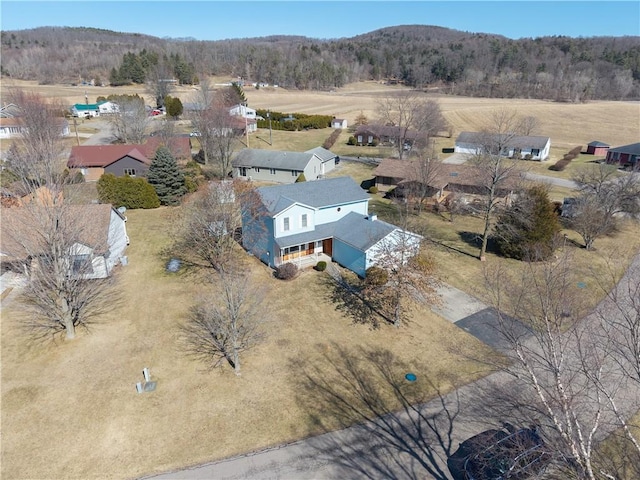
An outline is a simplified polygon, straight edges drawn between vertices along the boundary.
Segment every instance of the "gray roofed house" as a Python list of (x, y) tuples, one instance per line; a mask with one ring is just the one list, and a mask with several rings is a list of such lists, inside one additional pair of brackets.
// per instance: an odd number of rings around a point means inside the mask
[(320, 260), (332, 260), (364, 277), (367, 268), (376, 264), (382, 252), (402, 238), (417, 252), (421, 237), (379, 220), (368, 212), (369, 195), (350, 177), (339, 177), (331, 179), (257, 188), (260, 201), (259, 216), (248, 212), (250, 206), (244, 205), (242, 242), (245, 248), (271, 267), (276, 267), (283, 263), (293, 262), (301, 266), (313, 266)]
[(514, 158), (522, 158), (542, 161), (546, 160), (549, 156), (551, 142), (549, 137), (541, 136), (528, 136), (505, 134), (487, 134), (480, 132), (461, 132), (456, 139), (454, 149), (455, 153), (463, 153), (476, 155), (482, 153), (500, 143), (504, 143), (501, 154), (507, 157)]
[(606, 155), (606, 163), (615, 164), (637, 169), (640, 164), (640, 142), (609, 149)]
[(233, 171), (233, 176), (237, 178), (243, 178), (260, 181), (267, 181), (279, 183), (294, 183), (300, 174), (304, 174), (305, 180), (310, 181), (321, 178), (333, 169), (339, 160), (335, 154), (320, 147), (304, 152), (277, 151), (256, 149), (245, 149), (237, 153), (232, 161)]

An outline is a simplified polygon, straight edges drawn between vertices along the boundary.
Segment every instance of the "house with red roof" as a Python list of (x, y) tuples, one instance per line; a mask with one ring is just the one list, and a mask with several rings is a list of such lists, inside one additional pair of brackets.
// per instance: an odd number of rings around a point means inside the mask
[(79, 171), (84, 175), (85, 181), (96, 181), (105, 173), (111, 173), (118, 177), (128, 175), (132, 177), (145, 176), (158, 148), (166, 143), (176, 160), (189, 160), (191, 156), (191, 146), (190, 139), (186, 137), (175, 137), (166, 142), (160, 137), (150, 137), (145, 144), (73, 146), (67, 164), (72, 174)]
[(118, 177), (128, 175), (133, 177), (138, 176), (145, 176), (151, 162), (140, 150), (140, 145), (93, 145), (91, 146), (76, 146), (72, 147), (67, 165), (73, 176), (78, 170), (82, 173), (86, 181), (97, 181), (105, 173), (111, 173)]

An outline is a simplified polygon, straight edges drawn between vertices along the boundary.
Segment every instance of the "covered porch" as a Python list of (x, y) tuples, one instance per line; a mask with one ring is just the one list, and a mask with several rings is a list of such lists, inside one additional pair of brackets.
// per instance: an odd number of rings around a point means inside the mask
[(329, 264), (332, 260), (332, 237), (320, 240), (316, 240), (284, 246), (279, 246), (279, 251), (273, 260), (276, 267), (284, 263), (294, 263), (300, 268), (314, 267), (320, 261), (325, 261)]

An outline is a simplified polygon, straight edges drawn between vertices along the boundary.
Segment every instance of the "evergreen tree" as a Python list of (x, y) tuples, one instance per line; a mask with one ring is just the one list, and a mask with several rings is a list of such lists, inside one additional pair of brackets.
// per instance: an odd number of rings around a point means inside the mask
[(561, 228), (560, 223), (553, 204), (549, 199), (547, 187), (536, 185), (519, 194), (517, 198), (500, 216), (494, 230), (495, 239), (500, 252), (507, 257), (529, 260), (542, 260), (548, 258), (553, 252), (557, 236)]
[(179, 168), (175, 159), (167, 147), (161, 146), (156, 152), (155, 157), (150, 166), (147, 176), (148, 181), (154, 188), (162, 205), (175, 205), (179, 203), (180, 199), (186, 192), (184, 177), (183, 173)]
[(180, 116), (183, 112), (183, 107), (182, 103), (180, 99), (176, 97), (166, 96), (165, 99), (165, 106), (167, 115), (172, 116), (170, 117), (176, 118)]

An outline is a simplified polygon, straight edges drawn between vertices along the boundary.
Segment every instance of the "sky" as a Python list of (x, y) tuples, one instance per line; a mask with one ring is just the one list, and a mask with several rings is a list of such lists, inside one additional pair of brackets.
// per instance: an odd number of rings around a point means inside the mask
[(385, 27), (401, 25), (434, 25), (468, 32), (500, 34), (512, 39), (553, 35), (576, 37), (640, 35), (640, 0), (610, 1), (393, 1), (204, 1), (97, 1), (85, 0), (64, 2), (58, 1), (0, 0), (0, 26), (2, 30), (19, 30), (43, 26), (93, 27), (121, 32), (141, 33), (163, 38), (193, 38), (197, 40), (213, 40), (256, 37), (272, 35), (300, 35), (318, 39), (332, 39), (355, 36)]

